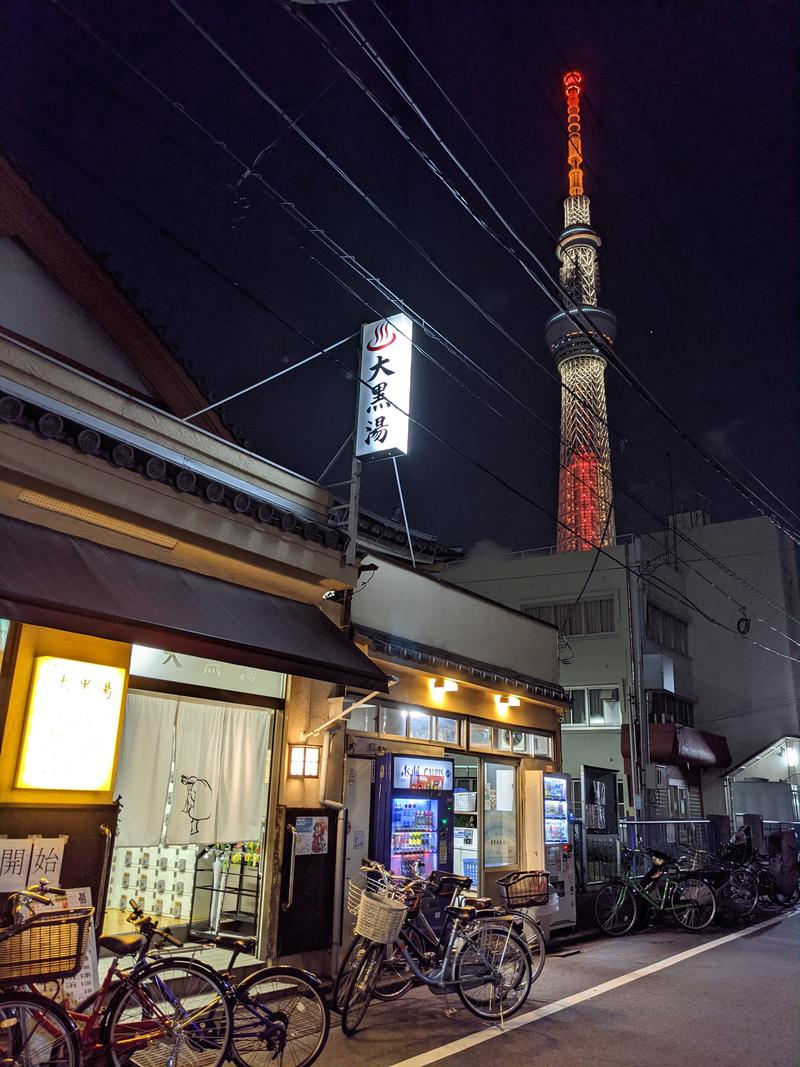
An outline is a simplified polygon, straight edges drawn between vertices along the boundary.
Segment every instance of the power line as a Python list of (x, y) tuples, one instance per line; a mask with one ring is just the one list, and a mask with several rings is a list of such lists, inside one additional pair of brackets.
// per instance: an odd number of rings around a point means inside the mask
[[(365, 93), (403, 137), (434, 172), (443, 181), (454, 194), (461, 205), (466, 208), (473, 218), (497, 240), (499, 240), (495, 234), (475, 215), (457, 191), (453, 190), (440, 170), (432, 162), (429, 157), (417, 147), (409, 136), (402, 128), (394, 117), (390, 115), (374, 95), (358, 77), (338, 54), (328, 40), (320, 31), (303, 16), (296, 12), (289, 11), (295, 18), (307, 25), (323, 44), (332, 56), (351, 76)], [(337, 12), (335, 15), (339, 22), (347, 26), (350, 31), (351, 35), (361, 46), (363, 50), (367, 51), (370, 57), (381, 72), (385, 74), (390, 82), (400, 93), (402, 97), (413, 109), (420, 117), (430, 131), (433, 132), (441, 146), (445, 149), (450, 157), (458, 166), (461, 171), (468, 177), (470, 181), (493, 211), (508, 230), (515, 238), (519, 240), (516, 234), (479, 187), (433, 129), (418, 107), (387, 68), (385, 63), (382, 62), (363, 36), (357, 29), (352, 20), (347, 15)], [(451, 101), (449, 97), (441, 87), (430, 72), (418, 58), (409, 44), (401, 37), (406, 46), (423, 69), (434, 82), (447, 100), (456, 111), (459, 116), (467, 125), (473, 135), (484, 148), (483, 143), (464, 117)], [(743, 578), (728, 569), (727, 573), (745, 585), (760, 596), (767, 602), (776, 607), (789, 617), (793, 619), (793, 621), (800, 622), (777, 605)], [(681, 531), (679, 531), (679, 535), (684, 540), (711, 560), (714, 558), (704, 549)], [(728, 599), (744, 610), (742, 605), (736, 599), (716, 585), (706, 576), (697, 571), (704, 580), (708, 582), (724, 595)], [(547, 275), (552, 284), (556, 285), (558, 284), (555, 280), (551, 278), (541, 262), (529, 248), (522, 241), (522, 245), (526, 250), (534, 259), (537, 264)], [(523, 197), (527, 205), (544, 228), (554, 240), (555, 236), (528, 201)], [(787, 529), (778, 522), (775, 522), (786, 534), (799, 543), (797, 536), (793, 536), (794, 531)], [(654, 517), (658, 519), (641, 501), (628, 492), (625, 493), (633, 499), (650, 514)], [(519, 257), (501, 241), (500, 242), (503, 248), (511, 252), (524, 268), (530, 274), (526, 266), (519, 261)], [(774, 515), (767, 515), (760, 506), (755, 508), (772, 521), (776, 518)], [(582, 405), (591, 410), (590, 406), (585, 404), (582, 399), (576, 397)], [(505, 336), (514, 343), (514, 339), (509, 337), (502, 328), (498, 326)], [(507, 174), (497, 161), (495, 161), (502, 173)], [(600, 422), (604, 422), (608, 429), (612, 429), (606, 421), (600, 418)], [(494, 325), (496, 325), (491, 317), (483, 316)], [(569, 295), (561, 291), (566, 300), (570, 300)], [(517, 188), (512, 181), (512, 185), (518, 193), (522, 196), (521, 192)], [(534, 357), (533, 361), (541, 366), (541, 364)], [(573, 393), (568, 387), (564, 386), (567, 391)], [(399, 32), (392, 26), (396, 33), (400, 36)], [(526, 355), (531, 355), (527, 351), (523, 349)], [(592, 334), (594, 334), (594, 328), (592, 327)], [(599, 418), (594, 411), (595, 417)], [(677, 423), (674, 428), (678, 429)], [(584, 334), (588, 335), (584, 329)], [(517, 344), (516, 347), (522, 347)]]
[[(710, 622), (732, 633), (736, 631), (708, 614), (685, 596), (657, 579), (639, 574), (626, 564), (622, 564), (606, 551), (593, 544), (532, 499), (478, 461), (468, 456), (436, 432), (402, 410), (395, 404), (390, 404), (449, 450), (484, 473), (499, 484), (577, 536), (588, 546), (594, 548), (644, 581), (661, 589), (666, 595), (691, 607)], [(90, 35), (113, 54), (154, 91), (189, 120), (192, 124), (218, 147), (238, 163), (244, 165), (228, 146), (209, 131), (181, 105), (171, 100), (168, 95), (109, 44), (102, 39), (80, 19), (61, 5), (58, 0), (50, 0), (66, 14), (80, 23)], [(268, 191), (279, 206), (295, 211), (295, 205), (285, 199), (267, 183), (263, 176), (254, 174), (260, 185)], [(741, 635), (746, 641), (780, 657), (795, 660), (791, 657), (745, 635)], [(352, 372), (340, 361), (326, 352), (326, 358), (341, 368), (352, 378)], [(295, 327), (290, 325), (291, 329), (312, 343), (309, 338)], [(305, 218), (298, 212), (299, 219)]]
[[(504, 227), (532, 259), (559, 293), (561, 303), (545, 287), (518, 255), (496, 236), (475, 214), (460, 194), (455, 193), (456, 198), (475, 220), (509, 252), (560, 311), (565, 311), (580, 332), (601, 350), (610, 364), (630, 386), (652, 406), (674, 431), (741, 495), (758, 511), (780, 528), (794, 541), (800, 545), (800, 533), (794, 530), (723, 464), (689, 435), (622, 360), (618, 353), (587, 320), (582, 310), (553, 278), (537, 256), (517, 234), (476, 182), (446, 145), (405, 89), (345, 12), (332, 11), (333, 17), (348, 29), (351, 36), (417, 115), (476, 190)], [(297, 12), (292, 12), (294, 17), (302, 19), (316, 32), (315, 28)], [(436, 167), (433, 172), (448, 185), (440, 170)]]

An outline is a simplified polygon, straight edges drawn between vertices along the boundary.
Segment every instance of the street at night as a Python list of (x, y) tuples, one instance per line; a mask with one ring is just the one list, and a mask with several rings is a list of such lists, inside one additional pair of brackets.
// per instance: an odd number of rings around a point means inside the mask
[(728, 935), (718, 930), (702, 936), (668, 928), (648, 931), (627, 940), (598, 940), (555, 951), (532, 991), (525, 1014), (506, 1023), (506, 1029), (478, 1027), (462, 1010), (448, 1014), (443, 999), (417, 989), (395, 1004), (373, 1005), (357, 1035), (349, 1040), (334, 1030), (321, 1063), (349, 1063), (359, 1067), (424, 1067), (428, 1064), (534, 1063), (552, 1067), (565, 1063), (611, 1067), (637, 1067), (646, 1062), (672, 1067), (696, 1063), (742, 1067), (762, 1063), (792, 1065), (800, 1048), (800, 1020), (796, 1009), (798, 970), (800, 966), (800, 912), (777, 918), (766, 918), (751, 930)]
[(800, 1061), (800, 587), (798, 105), (795, 89), (800, 6), (787, 0), (236, 0), (5, 0), (0, 22), (0, 1067), (425, 1067), (429, 1064), (793, 1067)]

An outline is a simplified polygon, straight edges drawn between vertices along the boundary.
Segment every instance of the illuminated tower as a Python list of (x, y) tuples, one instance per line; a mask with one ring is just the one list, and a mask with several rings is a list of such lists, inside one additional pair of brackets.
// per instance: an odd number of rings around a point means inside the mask
[(561, 442), (557, 545), (558, 551), (590, 550), (593, 545), (612, 545), (615, 539), (608, 430), (606, 424), (605, 359), (590, 337), (599, 332), (610, 344), (616, 335), (616, 318), (597, 304), (599, 286), (597, 252), (602, 240), (591, 226), (589, 197), (584, 194), (579, 100), (582, 78), (579, 72), (568, 72), (563, 79), (567, 104), (569, 194), (564, 202), (564, 228), (555, 251), (560, 264), (560, 284), (570, 299), (564, 302), (569, 311), (556, 312), (546, 323), (546, 339), (556, 362), (562, 382), (561, 407)]

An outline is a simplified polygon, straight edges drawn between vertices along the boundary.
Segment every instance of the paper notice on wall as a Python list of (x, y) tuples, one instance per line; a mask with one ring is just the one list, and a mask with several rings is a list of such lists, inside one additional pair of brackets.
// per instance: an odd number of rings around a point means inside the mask
[(496, 771), (496, 811), (514, 811), (514, 784), (515, 768), (502, 768), (498, 767)]
[[(61, 980), (57, 983), (47, 983), (41, 987), (44, 992), (65, 1003), (68, 1008), (74, 1008), (82, 1001), (93, 994), (99, 988), (98, 955), (93, 918), (91, 916), (86, 955), (81, 968), (76, 975)], [(53, 898), (53, 904), (48, 906), (36, 903), (31, 905), (32, 910), (36, 912), (64, 911), (91, 906), (92, 902), (91, 888), (87, 887), (66, 889), (66, 896)]]
[(33, 883), (45, 878), (55, 886), (59, 886), (63, 859), (64, 848), (68, 838), (66, 836), (55, 838), (0, 839), (0, 893), (14, 892), (23, 890)]
[(322, 855), (328, 853), (328, 816), (297, 816), (295, 823), (295, 827), (297, 834), (295, 854), (299, 856), (304, 855)]

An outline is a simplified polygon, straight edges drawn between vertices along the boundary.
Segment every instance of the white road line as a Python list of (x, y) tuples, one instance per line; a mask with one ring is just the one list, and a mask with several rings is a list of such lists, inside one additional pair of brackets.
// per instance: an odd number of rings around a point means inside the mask
[(420, 1054), (395, 1063), (391, 1067), (425, 1067), (480, 1044), (596, 997), (644, 977), (675, 965), (693, 957), (779, 923), (789, 917), (800, 914), (800, 909), (793, 909), (773, 918), (697, 946), (562, 999), (511, 1019), (502, 1030), (499, 1026), (482, 1030)]

